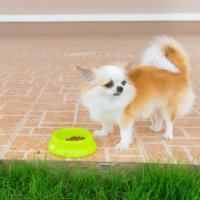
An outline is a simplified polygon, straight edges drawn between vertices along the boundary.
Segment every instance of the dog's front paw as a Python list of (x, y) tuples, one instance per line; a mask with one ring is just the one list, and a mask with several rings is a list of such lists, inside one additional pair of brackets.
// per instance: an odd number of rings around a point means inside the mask
[(168, 141), (169, 140), (173, 140), (173, 135), (167, 134), (165, 132), (165, 134), (161, 136), (161, 138), (167, 140)]
[(118, 143), (115, 147), (116, 151), (117, 150), (123, 151), (128, 149), (129, 148), (129, 144), (127, 143), (122, 142)]
[(163, 129), (155, 126), (151, 126), (149, 127), (151, 131), (156, 132), (160, 132), (161, 129)]
[(95, 136), (103, 137), (108, 135), (108, 132), (106, 132), (103, 130), (97, 130), (92, 134)]

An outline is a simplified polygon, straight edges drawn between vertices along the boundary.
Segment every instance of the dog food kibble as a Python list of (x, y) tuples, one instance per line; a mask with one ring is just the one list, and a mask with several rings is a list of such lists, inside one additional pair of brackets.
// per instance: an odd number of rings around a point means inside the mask
[(74, 137), (69, 137), (65, 140), (70, 141), (76, 141), (86, 139), (84, 137), (76, 136), (72, 136)]

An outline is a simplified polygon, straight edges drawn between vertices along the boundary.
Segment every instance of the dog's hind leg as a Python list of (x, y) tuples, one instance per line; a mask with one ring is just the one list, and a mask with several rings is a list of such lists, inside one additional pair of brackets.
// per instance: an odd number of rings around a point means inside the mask
[(176, 103), (172, 100), (169, 100), (165, 106), (163, 108), (162, 113), (164, 118), (166, 122), (166, 131), (164, 135), (162, 135), (162, 138), (168, 140), (173, 140), (173, 125), (177, 112), (178, 108)]
[(151, 130), (155, 132), (160, 132), (161, 128), (162, 130), (162, 125), (163, 117), (161, 113), (161, 110), (159, 109), (157, 109), (154, 114), (154, 115), (156, 122), (156, 123), (149, 127), (150, 129)]

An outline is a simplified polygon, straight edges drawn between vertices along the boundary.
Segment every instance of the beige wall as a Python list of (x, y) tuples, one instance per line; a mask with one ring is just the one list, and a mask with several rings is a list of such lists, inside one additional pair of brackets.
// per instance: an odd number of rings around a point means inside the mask
[(36, 14), (120, 14), (143, 13), (200, 13), (200, 0), (0, 0), (0, 15), (20, 14), (31, 14), (29, 15)]
[(129, 34), (149, 35), (154, 34), (158, 35), (163, 34), (200, 34), (200, 22), (52, 22), (54, 23), (48, 22), (45, 23), (41, 22), (37, 23), (33, 22), (29, 23), (24, 22), (20, 23), (15, 23), (10, 22), (6, 23), (0, 23), (0, 35), (85, 35), (92, 34), (90, 35), (110, 34), (114, 35)]

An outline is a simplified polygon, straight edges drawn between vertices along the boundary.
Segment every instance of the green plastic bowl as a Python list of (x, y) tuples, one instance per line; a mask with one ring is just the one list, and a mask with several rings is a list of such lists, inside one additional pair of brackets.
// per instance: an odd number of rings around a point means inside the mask
[[(53, 133), (51, 140), (48, 145), (48, 150), (52, 153), (59, 156), (66, 157), (83, 157), (89, 155), (93, 153), (97, 150), (97, 146), (93, 138), (93, 135), (88, 131), (83, 129), (77, 128), (64, 128), (66, 129), (61, 129)], [(77, 141), (66, 141), (66, 138), (71, 137), (72, 137), (75, 136), (85, 137), (85, 139)]]

